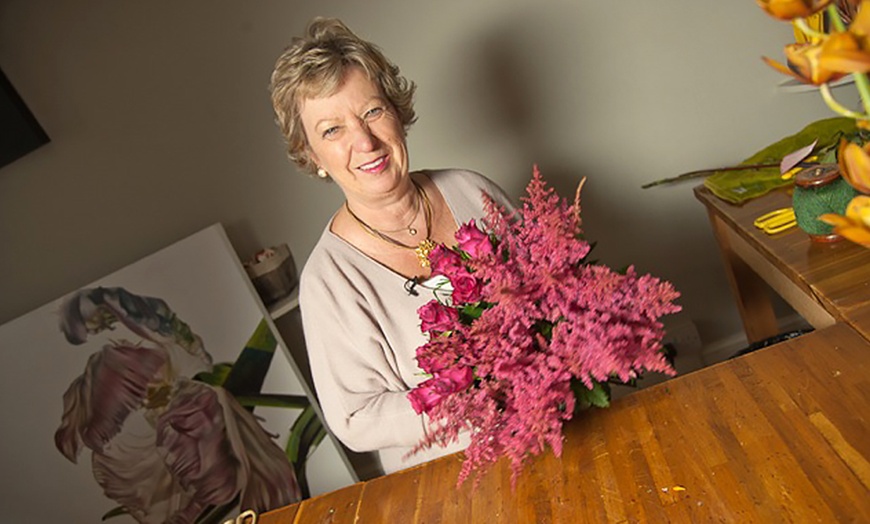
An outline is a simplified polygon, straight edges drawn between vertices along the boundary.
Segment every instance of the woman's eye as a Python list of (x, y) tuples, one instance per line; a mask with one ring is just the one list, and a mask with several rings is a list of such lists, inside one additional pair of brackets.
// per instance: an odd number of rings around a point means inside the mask
[(324, 138), (328, 138), (332, 137), (336, 135), (339, 129), (339, 127), (337, 126), (333, 126), (326, 129), (322, 132), (322, 137)]
[(375, 107), (370, 109), (363, 115), (366, 120), (370, 120), (381, 116), (384, 112), (384, 107)]

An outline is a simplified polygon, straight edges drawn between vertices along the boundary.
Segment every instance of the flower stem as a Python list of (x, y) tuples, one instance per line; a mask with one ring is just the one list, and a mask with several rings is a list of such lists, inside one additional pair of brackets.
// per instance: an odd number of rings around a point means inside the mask
[(813, 39), (820, 39), (824, 38), (825, 34), (821, 32), (817, 31), (810, 27), (805, 18), (797, 18), (793, 20), (794, 25), (805, 34), (808, 38)]
[(829, 84), (826, 83), (819, 86), (822, 97), (831, 110), (843, 116), (855, 119), (860, 119), (864, 120), (868, 119), (868, 115), (855, 112), (848, 109), (835, 100), (831, 92)]
[(833, 27), (837, 32), (842, 32), (846, 31), (846, 27), (836, 7), (835, 3), (832, 3), (827, 6), (827, 13), (829, 20)]
[[(865, 73), (857, 73), (851, 73), (854, 80), (861, 99), (861, 101), (865, 114), (861, 115), (853, 112), (852, 118), (867, 120), (870, 115), (870, 81)], [(847, 29), (837, 10), (835, 4), (831, 3), (826, 7), (828, 17), (834, 29), (838, 32), (845, 32)], [(826, 97), (826, 101), (831, 108), (838, 112), (830, 103)], [(821, 92), (825, 97), (825, 91)], [(827, 95), (830, 96), (829, 90)], [(848, 117), (845, 113), (841, 113)], [(838, 104), (839, 107), (843, 107)]]
[(858, 90), (865, 113), (860, 118), (867, 120), (870, 113), (870, 82), (866, 73), (852, 73), (856, 86)]

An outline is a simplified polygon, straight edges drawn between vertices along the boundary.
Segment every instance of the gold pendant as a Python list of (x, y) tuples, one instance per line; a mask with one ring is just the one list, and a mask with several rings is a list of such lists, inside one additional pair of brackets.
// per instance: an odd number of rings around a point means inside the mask
[(418, 247), (414, 250), (417, 256), (419, 262), (422, 267), (426, 268), (430, 265), (428, 257), (430, 253), (437, 245), (431, 240), (427, 238), (419, 243)]

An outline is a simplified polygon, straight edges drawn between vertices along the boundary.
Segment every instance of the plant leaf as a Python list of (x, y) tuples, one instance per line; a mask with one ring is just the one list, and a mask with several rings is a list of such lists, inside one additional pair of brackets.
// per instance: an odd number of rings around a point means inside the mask
[(257, 395), (243, 395), (234, 397), (239, 404), (245, 407), (270, 407), (287, 408), (304, 409), (310, 406), (310, 402), (307, 397), (300, 395), (268, 394), (259, 394)]
[(587, 409), (592, 406), (603, 408), (609, 407), (610, 403), (610, 389), (608, 385), (593, 380), (593, 388), (589, 389), (583, 382), (574, 378), (571, 382), (571, 389), (575, 396), (575, 411)]

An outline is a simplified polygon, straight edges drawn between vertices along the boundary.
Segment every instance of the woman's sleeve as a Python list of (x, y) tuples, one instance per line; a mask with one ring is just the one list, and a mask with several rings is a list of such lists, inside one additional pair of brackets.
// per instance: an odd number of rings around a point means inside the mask
[(461, 169), (445, 170), (434, 173), (436, 183), (451, 203), (457, 221), (461, 224), (473, 218), (478, 219), (485, 215), (485, 201), (482, 195), (484, 192), (509, 213), (513, 212), (516, 207), (514, 203), (500, 186), (486, 176), (474, 171)]
[(328, 425), (334, 434), (350, 449), (361, 452), (416, 444), (424, 437), (424, 419), (414, 412), (407, 397), (408, 387), (400, 377), (390, 349), (373, 313), (360, 293), (339, 275), (330, 276), (327, 286), (323, 275), (310, 276), (304, 271), (300, 289), (300, 302), (307, 349), (316, 390)]

